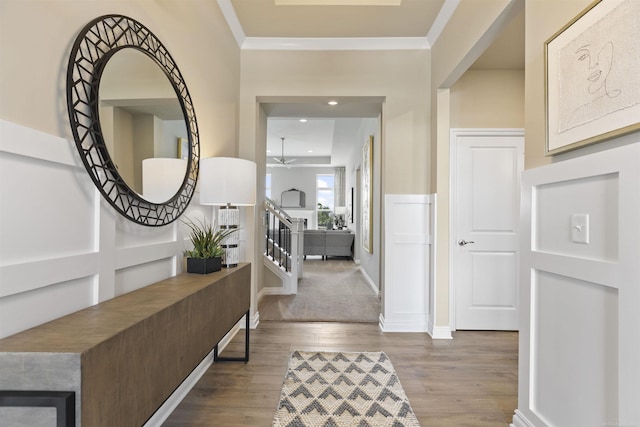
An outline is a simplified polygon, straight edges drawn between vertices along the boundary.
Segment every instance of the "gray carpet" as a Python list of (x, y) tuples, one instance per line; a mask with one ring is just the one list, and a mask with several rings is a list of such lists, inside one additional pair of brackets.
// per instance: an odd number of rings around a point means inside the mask
[(378, 323), (381, 309), (380, 301), (357, 266), (352, 260), (336, 259), (331, 258), (327, 260), (315, 259), (307, 259), (304, 263), (304, 274), (298, 285), (298, 294), (289, 296), (269, 295), (263, 297), (259, 306), (260, 320), (266, 320), (279, 321), (283, 320), (298, 321), (355, 322)]

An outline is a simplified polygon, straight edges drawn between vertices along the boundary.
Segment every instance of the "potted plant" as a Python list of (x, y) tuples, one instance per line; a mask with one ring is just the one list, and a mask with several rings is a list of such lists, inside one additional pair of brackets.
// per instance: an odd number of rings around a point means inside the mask
[(221, 270), (222, 257), (224, 250), (221, 245), (225, 238), (238, 230), (237, 228), (227, 229), (220, 229), (211, 225), (199, 220), (197, 224), (190, 220), (182, 221), (190, 228), (190, 240), (194, 249), (184, 251), (187, 258), (187, 272), (192, 273), (206, 274)]

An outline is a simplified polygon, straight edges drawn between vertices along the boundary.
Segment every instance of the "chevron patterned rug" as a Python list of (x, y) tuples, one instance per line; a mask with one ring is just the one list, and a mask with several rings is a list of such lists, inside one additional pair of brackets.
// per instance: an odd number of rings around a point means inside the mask
[(419, 427), (419, 424), (389, 358), (382, 352), (361, 352), (355, 353), (333, 352), (311, 352), (295, 351), (291, 355), (281, 394), (281, 398), (273, 422), (273, 427), (341, 427), (345, 426), (364, 427)]

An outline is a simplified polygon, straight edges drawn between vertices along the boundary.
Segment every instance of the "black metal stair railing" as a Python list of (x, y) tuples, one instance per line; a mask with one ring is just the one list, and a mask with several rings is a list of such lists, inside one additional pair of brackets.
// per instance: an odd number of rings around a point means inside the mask
[(265, 255), (287, 272), (291, 272), (292, 262), (292, 242), (291, 235), (293, 226), (291, 217), (272, 201), (267, 199), (265, 205), (266, 205), (265, 214)]

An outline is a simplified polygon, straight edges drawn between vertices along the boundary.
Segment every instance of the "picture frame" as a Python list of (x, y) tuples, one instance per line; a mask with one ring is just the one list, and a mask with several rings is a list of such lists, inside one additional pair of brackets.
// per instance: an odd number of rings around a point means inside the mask
[(640, 3), (636, 0), (597, 0), (546, 41), (544, 47), (545, 81), (546, 143), (545, 155), (553, 155), (640, 130), (640, 27), (634, 23), (640, 15)]
[(180, 159), (188, 160), (189, 156), (189, 143), (188, 139), (179, 137), (178, 139), (177, 137), (177, 148), (178, 156), (176, 156)]
[(362, 191), (361, 202), (361, 241), (363, 249), (369, 253), (373, 253), (373, 150), (374, 136), (370, 135), (363, 147), (362, 152), (361, 193)]

